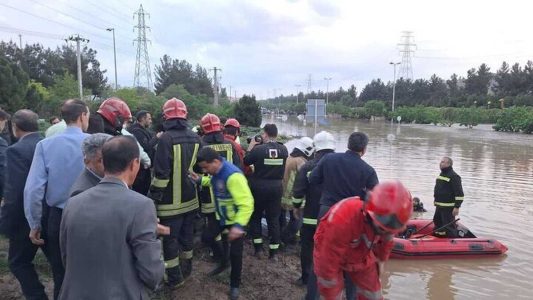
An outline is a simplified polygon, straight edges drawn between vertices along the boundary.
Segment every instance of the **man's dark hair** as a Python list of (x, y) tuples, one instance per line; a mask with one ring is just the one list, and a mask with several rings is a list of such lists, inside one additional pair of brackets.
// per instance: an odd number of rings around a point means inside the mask
[(84, 113), (88, 113), (88, 107), (86, 103), (80, 100), (76, 99), (70, 99), (65, 101), (62, 105), (61, 110), (61, 116), (65, 121), (67, 125), (70, 124), (75, 123), (80, 116)]
[(38, 121), (39, 117), (36, 113), (30, 110), (26, 109), (16, 111), (11, 120), (12, 124), (13, 124), (20, 130), (26, 132), (36, 132), (39, 130)]
[(348, 149), (349, 149), (355, 152), (362, 152), (367, 146), (369, 141), (368, 137), (365, 133), (359, 132), (354, 132), (349, 136), (348, 145)]
[(1, 109), (0, 110), (0, 120), (9, 120), (11, 116), (10, 115), (10, 114)]
[(49, 118), (49, 123), (53, 125), (53, 121), (57, 119), (59, 120), (60, 119), (56, 116), (51, 116), (53, 117)]
[(91, 134), (98, 133), (103, 133), (105, 132), (104, 128), (104, 122), (102, 116), (98, 114), (94, 113), (92, 113), (89, 118), (89, 125), (88, 123), (87, 133)]
[(215, 160), (220, 160), (221, 162), (222, 158), (219, 153), (212, 148), (210, 147), (204, 147), (198, 152), (197, 157), (197, 163), (204, 162), (211, 163)]
[(226, 134), (234, 136), (237, 136), (239, 132), (239, 129), (235, 127), (231, 126), (226, 126), (223, 131), (225, 135)]
[(134, 137), (130, 136), (117, 136), (110, 139), (103, 145), (102, 150), (104, 169), (106, 173), (117, 174), (125, 171), (129, 165), (134, 159), (138, 159), (140, 155), (139, 149), (136, 141)]
[(270, 137), (273, 138), (277, 137), (278, 133), (278, 130), (276, 125), (274, 124), (265, 124), (265, 126), (263, 128), (264, 132)]
[(149, 112), (145, 110), (141, 110), (136, 113), (136, 118), (137, 122), (139, 122), (149, 114)]

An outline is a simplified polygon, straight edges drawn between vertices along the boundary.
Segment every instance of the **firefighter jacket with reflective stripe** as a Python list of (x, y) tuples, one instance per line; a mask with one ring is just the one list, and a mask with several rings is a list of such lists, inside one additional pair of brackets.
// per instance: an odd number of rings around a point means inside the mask
[[(229, 162), (234, 164), (239, 167), (241, 167), (241, 163), (237, 152), (233, 145), (229, 142), (224, 139), (224, 135), (220, 131), (215, 133), (210, 133), (206, 135), (202, 138), (203, 146), (206, 147), (210, 147), (216, 151), (224, 158)], [(199, 191), (200, 204), (202, 213), (207, 214), (211, 213), (215, 213), (215, 205), (213, 193), (212, 189), (209, 187), (205, 187)]]
[(358, 273), (358, 276), (365, 276), (364, 272), (376, 267), (376, 262), (387, 260), (391, 252), (393, 244), (392, 235), (383, 236), (375, 234), (368, 216), (364, 215), (363, 208), (364, 202), (357, 197), (352, 197), (343, 200), (334, 205), (320, 221), (314, 237), (314, 269), (319, 284), (320, 294), (327, 299), (333, 299), (337, 294), (338, 287), (343, 285), (343, 271), (350, 273)]
[(254, 206), (254, 200), (247, 181), (245, 177), (237, 167), (223, 159), (223, 165), (217, 174), (211, 177), (202, 177), (201, 185), (206, 187), (211, 186), (215, 197), (215, 201), (217, 218), (222, 226), (233, 225), (243, 227), (247, 225), (253, 212)]
[(251, 178), (253, 180), (258, 179), (277, 180), (281, 180), (283, 179), (286, 160), (288, 156), (288, 150), (283, 144), (273, 141), (258, 145), (256, 145), (244, 158), (245, 165), (254, 165), (254, 172)]
[(450, 168), (443, 169), (440, 174), (437, 178), (434, 190), (434, 202), (435, 206), (446, 207), (453, 207), (460, 208), (464, 199), (464, 195), (460, 176), (454, 172), (452, 167), (448, 167)]
[(283, 189), (282, 204), (285, 207), (292, 207), (292, 193), (295, 179), (298, 171), (307, 161), (307, 160), (303, 154), (300, 156), (293, 156), (293, 153), (287, 158), (286, 163), (284, 175), (282, 182)]
[(322, 192), (322, 184), (314, 185), (310, 185), (308, 178), (311, 172), (322, 158), (326, 155), (333, 152), (332, 150), (327, 152), (321, 151), (317, 152), (314, 159), (307, 162), (301, 167), (296, 176), (293, 187), (292, 196), (293, 196), (292, 203), (294, 207), (299, 208), (303, 205), (304, 206), (303, 219), (303, 223), (309, 225), (317, 225), (317, 218), (320, 208), (320, 200)]
[(241, 171), (242, 169), (246, 177), (253, 173), (252, 169), (248, 166), (244, 164), (243, 160), (245, 152), (242, 148), (240, 144), (236, 141), (237, 137), (228, 134), (224, 134), (224, 139), (232, 144), (238, 155), (240, 161), (241, 167)]
[(199, 207), (196, 187), (189, 177), (189, 172), (195, 166), (197, 154), (201, 146), (201, 142), (199, 136), (186, 127), (181, 123), (170, 123), (175, 126), (168, 126), (166, 122), (179, 121), (185, 122), (182, 120), (165, 121), (166, 131), (161, 135), (154, 158), (154, 177), (150, 190), (150, 197), (155, 201), (158, 217), (170, 217), (192, 211)]

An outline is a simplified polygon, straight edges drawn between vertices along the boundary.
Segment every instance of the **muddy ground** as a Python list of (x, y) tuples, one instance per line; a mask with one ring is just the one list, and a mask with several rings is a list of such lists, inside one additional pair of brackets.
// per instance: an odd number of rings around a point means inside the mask
[[(249, 239), (245, 244), (243, 263), (242, 283), (240, 288), (242, 300), (251, 299), (267, 299), (271, 300), (280, 299), (302, 299), (306, 289), (294, 284), (295, 280), (299, 278), (300, 272), (300, 266), (298, 254), (298, 247), (292, 246), (282, 251), (278, 262), (273, 262), (264, 256), (260, 261), (253, 256), (253, 248)], [(195, 252), (193, 264), (193, 275), (187, 280), (183, 286), (174, 291), (164, 290), (151, 295), (151, 299), (228, 299), (229, 285), (229, 270), (214, 277), (208, 277), (207, 273), (215, 267), (206, 249), (200, 249)], [(7, 267), (7, 241), (0, 239), (0, 299), (23, 299), (18, 282), (9, 271)], [(50, 270), (43, 255), (39, 253), (36, 259), (36, 265), (42, 281), (46, 287), (48, 295), (52, 300), (53, 283)]]

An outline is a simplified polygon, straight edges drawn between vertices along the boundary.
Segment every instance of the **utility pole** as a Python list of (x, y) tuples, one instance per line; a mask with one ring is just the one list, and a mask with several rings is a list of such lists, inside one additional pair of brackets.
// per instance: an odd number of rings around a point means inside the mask
[(77, 66), (77, 75), (79, 90), (80, 100), (83, 100), (83, 91), (82, 81), (81, 60), (81, 55), (80, 42), (84, 42), (88, 43), (89, 41), (90, 40), (86, 39), (83, 38), (78, 35), (74, 36), (70, 36), (66, 41), (75, 41), (76, 43)]
[(312, 75), (310, 74), (308, 75), (307, 84), (307, 93), (309, 94), (311, 93), (312, 85)]
[[(395, 110), (395, 93), (396, 75), (396, 66), (402, 63), (398, 62), (396, 63), (392, 62), (388, 63), (392, 65), (393, 65), (394, 72), (393, 83), (393, 87), (392, 104), (392, 110), (393, 114)], [(391, 115), (391, 125), (393, 122), (393, 118)]]
[(217, 107), (219, 103), (219, 94), (218, 78), (217, 71), (222, 71), (222, 70), (216, 67), (213, 68), (209, 70), (213, 70), (214, 74), (214, 83), (213, 87), (214, 95), (214, 106)]
[(19, 38), (19, 47), (22, 51), (22, 35), (20, 34), (18, 34)]
[(295, 84), (297, 85), (293, 85), (297, 88), (297, 93), (296, 104), (300, 103), (299, 102), (299, 88), (302, 86), (299, 84)]
[(115, 92), (118, 88), (117, 73), (117, 65), (116, 54), (115, 37), (115, 29), (113, 28), (109, 28), (105, 29), (108, 31), (112, 31), (113, 35), (113, 40), (114, 58), (114, 62), (115, 80)]
[(151, 42), (146, 37), (146, 29), (150, 29), (150, 27), (146, 26), (145, 19), (145, 15), (150, 15), (145, 12), (141, 4), (139, 10), (134, 13), (134, 19), (136, 15), (139, 23), (133, 28), (138, 30), (138, 34), (136, 40), (135, 38), (134, 43), (137, 42), (137, 49), (135, 70), (134, 81), (134, 86), (138, 87), (142, 86), (141, 77), (146, 77), (144, 82), (145, 86), (149, 91), (153, 90), (153, 86), (151, 74), (151, 68), (147, 46), (147, 42)]
[(327, 84), (326, 93), (326, 110), (325, 114), (327, 115), (327, 109), (329, 101), (329, 81), (333, 78), (329, 77), (325, 77), (324, 80), (326, 80)]
[(231, 97), (232, 93), (231, 92), (232, 86), (229, 86), (229, 93), (230, 103), (231, 101)]
[(411, 57), (414, 53), (416, 49), (416, 45), (414, 42), (414, 37), (412, 31), (403, 31), (401, 36), (402, 40), (398, 45), (400, 47), (400, 52), (402, 56), (401, 66), (399, 72), (399, 77), (403, 77), (405, 79), (413, 79), (412, 61)]

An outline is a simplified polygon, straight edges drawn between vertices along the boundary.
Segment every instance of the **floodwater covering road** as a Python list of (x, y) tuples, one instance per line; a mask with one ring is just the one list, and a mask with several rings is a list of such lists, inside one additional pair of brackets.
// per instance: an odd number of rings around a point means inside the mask
[[(533, 299), (533, 293), (533, 183), (533, 135), (494, 132), (489, 125), (481, 125), (471, 129), (457, 126), (447, 127), (428, 125), (392, 124), (380, 121), (330, 120), (327, 125), (319, 125), (316, 131), (325, 130), (332, 132), (338, 141), (337, 152), (345, 151), (349, 134), (354, 131), (361, 131), (369, 134), (370, 142), (364, 159), (376, 169), (380, 181), (399, 179), (410, 189), (413, 195), (420, 197), (428, 211), (415, 217), (431, 219), (433, 215), (433, 189), (436, 177), (439, 173), (439, 161), (442, 156), (450, 156), (454, 161), (454, 169), (462, 177), (465, 197), (460, 213), (461, 222), (479, 237), (496, 238), (509, 248), (506, 255), (481, 259), (391, 260), (386, 264), (386, 272), (382, 278), (386, 299)], [(265, 116), (263, 122), (275, 122), (278, 126), (280, 134), (298, 136), (314, 136), (315, 126), (290, 117), (285, 121)], [(286, 145), (291, 148), (291, 141)]]

